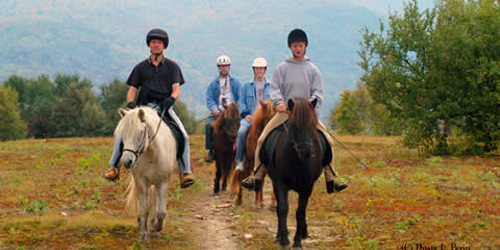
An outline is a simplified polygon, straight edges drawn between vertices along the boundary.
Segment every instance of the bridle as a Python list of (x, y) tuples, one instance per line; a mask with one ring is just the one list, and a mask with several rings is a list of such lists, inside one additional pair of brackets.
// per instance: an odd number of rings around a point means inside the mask
[(144, 124), (144, 128), (142, 133), (143, 135), (140, 143), (137, 149), (135, 150), (130, 149), (126, 148), (123, 149), (123, 152), (127, 151), (133, 153), (137, 160), (142, 153), (143, 153), (146, 148), (146, 144), (148, 144), (154, 140), (159, 131), (159, 129), (165, 113), (165, 108), (162, 112), (159, 122), (157, 126), (155, 134), (152, 137), (148, 138), (148, 134), (147, 131), (146, 122), (140, 122)]
[(147, 129), (145, 123), (144, 121), (144, 128), (142, 132), (141, 143), (140, 141), (139, 145), (136, 150), (125, 148), (124, 147), (123, 152), (127, 151), (133, 153), (136, 158), (137, 159), (143, 153), (146, 148), (146, 144), (149, 144), (150, 141), (152, 141), (152, 139), (148, 140), (148, 136)]
[(307, 140), (299, 142), (296, 141), (291, 128), (288, 126), (291, 126), (290, 122), (288, 121), (283, 126), (287, 134), (289, 134), (291, 137), (291, 141), (293, 145), (293, 148), (297, 153), (301, 147), (302, 148), (307, 147), (312, 148), (313, 144), (313, 139), (312, 137)]

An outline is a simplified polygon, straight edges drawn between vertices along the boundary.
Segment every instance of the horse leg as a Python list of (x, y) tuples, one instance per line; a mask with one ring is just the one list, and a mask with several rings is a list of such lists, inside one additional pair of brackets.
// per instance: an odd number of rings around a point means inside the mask
[(154, 235), (156, 238), (161, 231), (163, 226), (163, 222), (166, 216), (167, 208), (167, 200), (168, 184), (166, 183), (161, 183), (155, 190), (156, 198), (155, 209), (154, 207), (155, 212), (154, 219), (151, 225), (152, 231), (151, 236), (153, 237)]
[(139, 208), (138, 225), (141, 231), (141, 240), (148, 240), (149, 238), (148, 230), (147, 226), (149, 214), (150, 208), (149, 210), (148, 199), (148, 188), (146, 188), (144, 183), (141, 183), (137, 182), (136, 185), (139, 201)]
[(224, 166), (222, 167), (224, 167), (222, 173), (222, 181), (223, 179), (222, 184), (222, 192), (225, 192), (227, 188), (227, 181), (229, 170), (228, 172), (227, 165), (231, 163), (225, 162)]
[(222, 174), (221, 167), (221, 163), (222, 159), (218, 159), (217, 161), (216, 159), (216, 175), (214, 181), (214, 194), (218, 194), (220, 190), (220, 179)]
[(276, 209), (277, 207), (277, 202), (275, 192), (273, 187), (273, 193), (271, 197), (271, 207), (272, 209)]
[(276, 237), (276, 242), (283, 246), (288, 246), (290, 242), (288, 238), (287, 218), (288, 212), (288, 190), (282, 183), (277, 185), (272, 185), (275, 187), (278, 204), (277, 211), (276, 209), (278, 220), (278, 231)]
[(307, 191), (305, 192), (299, 193), (299, 196), (298, 207), (296, 211), (296, 218), (297, 228), (296, 233), (294, 237), (294, 243), (293, 247), (295, 248), (302, 249), (301, 241), (302, 239), (306, 239), (308, 237), (308, 233), (306, 221), (306, 210), (308, 203), (308, 201), (312, 190), (312, 186), (310, 189), (311, 191)]
[(157, 223), (157, 215), (158, 209), (159, 195), (158, 188), (156, 187), (153, 188), (152, 199), (152, 211), (153, 213), (151, 217), (150, 218), (150, 237), (157, 237), (157, 235), (155, 232), (155, 226)]
[(261, 188), (260, 191), (256, 192), (255, 193), (255, 200), (254, 204), (255, 208), (262, 208), (264, 206), (263, 203), (263, 192), (264, 180), (266, 179), (263, 179), (261, 184)]
[(243, 177), (243, 173), (239, 171), (235, 171), (237, 172), (235, 173), (237, 177), (235, 178), (237, 182), (236, 188), (237, 192), (237, 196), (236, 205), (241, 205), (242, 203), (243, 188), (241, 188), (241, 184)]

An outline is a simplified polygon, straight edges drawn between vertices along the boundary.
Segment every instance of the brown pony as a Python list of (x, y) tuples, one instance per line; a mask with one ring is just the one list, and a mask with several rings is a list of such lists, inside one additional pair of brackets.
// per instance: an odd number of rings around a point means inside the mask
[(320, 139), (316, 126), (318, 122), (314, 108), (318, 101), (310, 101), (303, 99), (288, 100), (288, 106), (291, 113), (289, 118), (289, 122), (284, 124), (284, 130), (279, 136), (275, 148), (274, 167), (267, 169), (268, 173), (272, 180), (276, 198), (278, 203), (277, 209), (278, 225), (278, 231), (276, 237), (276, 241), (282, 246), (289, 246), (287, 222), (288, 206), (288, 192), (292, 190), (296, 191), (299, 196), (298, 207), (296, 211), (296, 221), (297, 229), (294, 238), (293, 249), (302, 249), (301, 240), (307, 238), (308, 234), (306, 220), (306, 210), (309, 198), (312, 192), (314, 184), (322, 172), (322, 158), (327, 146), (324, 142), (320, 147)]
[(214, 194), (217, 195), (221, 189), (220, 184), (220, 179), (223, 178), (222, 191), (225, 191), (227, 186), (227, 179), (234, 167), (234, 162), (235, 154), (234, 145), (239, 127), (240, 123), (240, 114), (238, 104), (234, 102), (228, 105), (224, 105), (225, 109), (217, 119), (211, 124), (214, 130), (213, 137), (213, 147), (216, 157), (216, 175), (214, 181)]
[[(271, 100), (264, 101), (260, 100), (260, 106), (255, 109), (253, 116), (253, 120), (246, 137), (246, 153), (245, 170), (242, 172), (234, 172), (231, 176), (231, 193), (237, 193), (237, 197), (236, 204), (238, 205), (242, 204), (242, 190), (241, 184), (242, 180), (252, 174), (254, 163), (255, 150), (257, 145), (257, 140), (267, 123), (271, 120), (275, 113)], [(261, 188), (259, 192), (255, 192), (255, 197), (254, 204), (255, 208), (259, 208), (263, 207), (263, 189)], [(276, 201), (273, 194), (272, 199), (272, 207), (276, 207)], [(262, 186), (265, 184), (262, 181)]]

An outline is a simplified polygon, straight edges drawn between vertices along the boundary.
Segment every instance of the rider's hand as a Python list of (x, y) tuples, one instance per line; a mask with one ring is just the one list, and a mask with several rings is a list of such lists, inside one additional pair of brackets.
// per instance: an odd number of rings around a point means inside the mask
[(129, 109), (133, 109), (137, 107), (138, 106), (134, 103), (136, 102), (130, 102), (128, 103), (127, 103), (126, 107)]
[(214, 116), (218, 116), (220, 114), (220, 110), (218, 109), (216, 109), (212, 111), (212, 113)]
[(277, 106), (276, 104), (275, 110), (278, 112), (286, 112), (287, 110), (287, 109), (284, 103), (282, 102), (280, 102)]
[(164, 109), (168, 109), (172, 106), (173, 106), (176, 100), (174, 97), (170, 96), (166, 98), (165, 98), (160, 105), (161, 110), (163, 111)]
[(244, 118), (249, 122), (251, 122), (253, 118), (251, 115), (248, 115)]

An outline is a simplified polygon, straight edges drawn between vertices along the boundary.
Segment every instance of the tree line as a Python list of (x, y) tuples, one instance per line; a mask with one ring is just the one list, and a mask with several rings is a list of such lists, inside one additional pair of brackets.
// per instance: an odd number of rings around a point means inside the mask
[(354, 134), (365, 133), (381, 135), (403, 135), (403, 143), (412, 148), (419, 148), (424, 152), (436, 155), (465, 154), (483, 154), (498, 151), (500, 144), (500, 9), (498, 0), (444, 0), (436, 4), (435, 8), (419, 11), (416, 0), (412, 0), (406, 4), (402, 14), (395, 13), (391, 14), (387, 25), (381, 22), (379, 31), (362, 30), (363, 39), (358, 52), (360, 59), (359, 65), (364, 71), (356, 90), (342, 92), (341, 99), (333, 111), (330, 124), (340, 133)]
[[(364, 71), (355, 90), (346, 90), (341, 94), (340, 99), (328, 117), (328, 122), (336, 134), (401, 135), (405, 145), (433, 155), (498, 153), (500, 142), (500, 2), (493, 0), (445, 0), (437, 2), (433, 9), (419, 10), (416, 0), (406, 3), (403, 13), (391, 13), (386, 25), (381, 20), (378, 31), (362, 29), (362, 39), (358, 53), (360, 60), (359, 65)], [(101, 86), (97, 94), (93, 92), (91, 81), (78, 76), (59, 75), (52, 82), (48, 76), (42, 75), (35, 80), (13, 75), (0, 88), (0, 136), (2, 140), (30, 137), (110, 136), (119, 118), (116, 109), (125, 106), (126, 84), (118, 80)], [(182, 102), (178, 101), (174, 107), (189, 133), (200, 131), (200, 127)]]
[[(112, 135), (115, 127), (120, 118), (117, 112), (117, 108), (126, 108), (126, 94), (129, 88), (125, 83), (116, 79), (109, 83), (101, 85), (98, 89), (93, 89), (90, 79), (82, 78), (77, 75), (57, 75), (53, 82), (47, 75), (41, 75), (34, 79), (16, 75), (11, 75), (0, 88), (0, 116), (3, 120), (0, 124), (0, 139), (5, 140), (26, 138), (69, 137), (79, 137), (108, 136)], [(181, 101), (177, 101), (174, 108), (179, 117), (184, 123), (188, 133), (194, 133), (199, 127), (194, 116), (189, 113), (185, 104)]]

